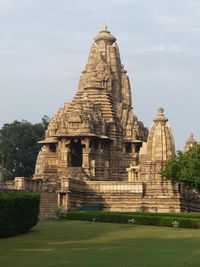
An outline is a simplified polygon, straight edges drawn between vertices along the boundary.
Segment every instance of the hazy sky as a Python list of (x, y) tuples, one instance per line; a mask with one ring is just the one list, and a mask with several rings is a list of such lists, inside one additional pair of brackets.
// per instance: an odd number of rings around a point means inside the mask
[(156, 113), (157, 108), (161, 106), (165, 108), (165, 112), (173, 129), (177, 149), (182, 149), (186, 140), (192, 131), (196, 139), (200, 141), (200, 125), (199, 121), (200, 107), (200, 0), (80, 0), (0, 0), (0, 127), (5, 123), (24, 119), (38, 123), (45, 114), (51, 117), (64, 103), (71, 100), (76, 91), (80, 73), (86, 63), (90, 46), (95, 36), (105, 22), (110, 30), (116, 37), (120, 50), (122, 62), (127, 70), (131, 81), (134, 110), (140, 120), (148, 127), (152, 124), (152, 120)]

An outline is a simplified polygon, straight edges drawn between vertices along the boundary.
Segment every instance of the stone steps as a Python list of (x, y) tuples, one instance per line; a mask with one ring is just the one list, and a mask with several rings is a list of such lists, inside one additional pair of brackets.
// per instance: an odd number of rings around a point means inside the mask
[(41, 219), (50, 218), (54, 218), (54, 213), (53, 209), (57, 206), (57, 200), (58, 198), (57, 193), (53, 192), (42, 192), (40, 195), (40, 213), (39, 218)]

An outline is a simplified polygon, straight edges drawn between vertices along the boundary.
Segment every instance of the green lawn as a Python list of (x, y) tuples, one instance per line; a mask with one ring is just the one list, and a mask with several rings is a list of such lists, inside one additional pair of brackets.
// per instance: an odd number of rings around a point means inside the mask
[(57, 267), (64, 266), (87, 266), (91, 267), (96, 266), (108, 267), (117, 266), (124, 267), (128, 266), (139, 267), (143, 266), (148, 267), (200, 267), (200, 229), (179, 229), (145, 226), (89, 222), (77, 221), (42, 221), (29, 233), (19, 236), (4, 239), (0, 239), (0, 267), (27, 267), (36, 266), (34, 267), (53, 266)]

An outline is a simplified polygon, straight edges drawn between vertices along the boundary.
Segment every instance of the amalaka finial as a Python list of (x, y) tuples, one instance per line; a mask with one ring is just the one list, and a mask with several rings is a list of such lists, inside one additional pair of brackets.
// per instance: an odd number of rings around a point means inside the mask
[(165, 116), (164, 114), (164, 110), (161, 106), (159, 109), (158, 107), (156, 118), (155, 116), (154, 121), (157, 125), (157, 123), (161, 123), (161, 124), (165, 125), (168, 120)]
[(159, 107), (157, 113), (160, 114), (164, 114), (164, 110), (161, 106), (160, 109)]
[(103, 28), (99, 33), (94, 39), (94, 41), (98, 44), (103, 40), (105, 42), (110, 45), (112, 45), (116, 40), (116, 38), (112, 35), (108, 29), (107, 25), (105, 23), (103, 27)]

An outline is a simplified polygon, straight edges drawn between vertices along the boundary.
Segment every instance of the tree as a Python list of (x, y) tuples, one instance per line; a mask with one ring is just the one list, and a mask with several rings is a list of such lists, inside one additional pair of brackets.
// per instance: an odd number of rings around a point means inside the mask
[(13, 123), (5, 124), (0, 131), (0, 154), (3, 159), (5, 171), (4, 172), (4, 179), (13, 179), (17, 176), (31, 177), (33, 175), (35, 166), (36, 159), (40, 148), (40, 145), (37, 144), (37, 141), (44, 139), (45, 131), (49, 123), (49, 119), (46, 115), (40, 123), (33, 124), (25, 120), (21, 121), (14, 121)]
[(195, 188), (199, 190), (200, 190), (200, 144), (195, 144), (190, 150), (185, 153), (178, 151), (176, 155), (171, 159), (166, 162), (162, 169), (161, 173), (162, 177), (164, 177), (175, 182), (179, 182), (191, 188)]

